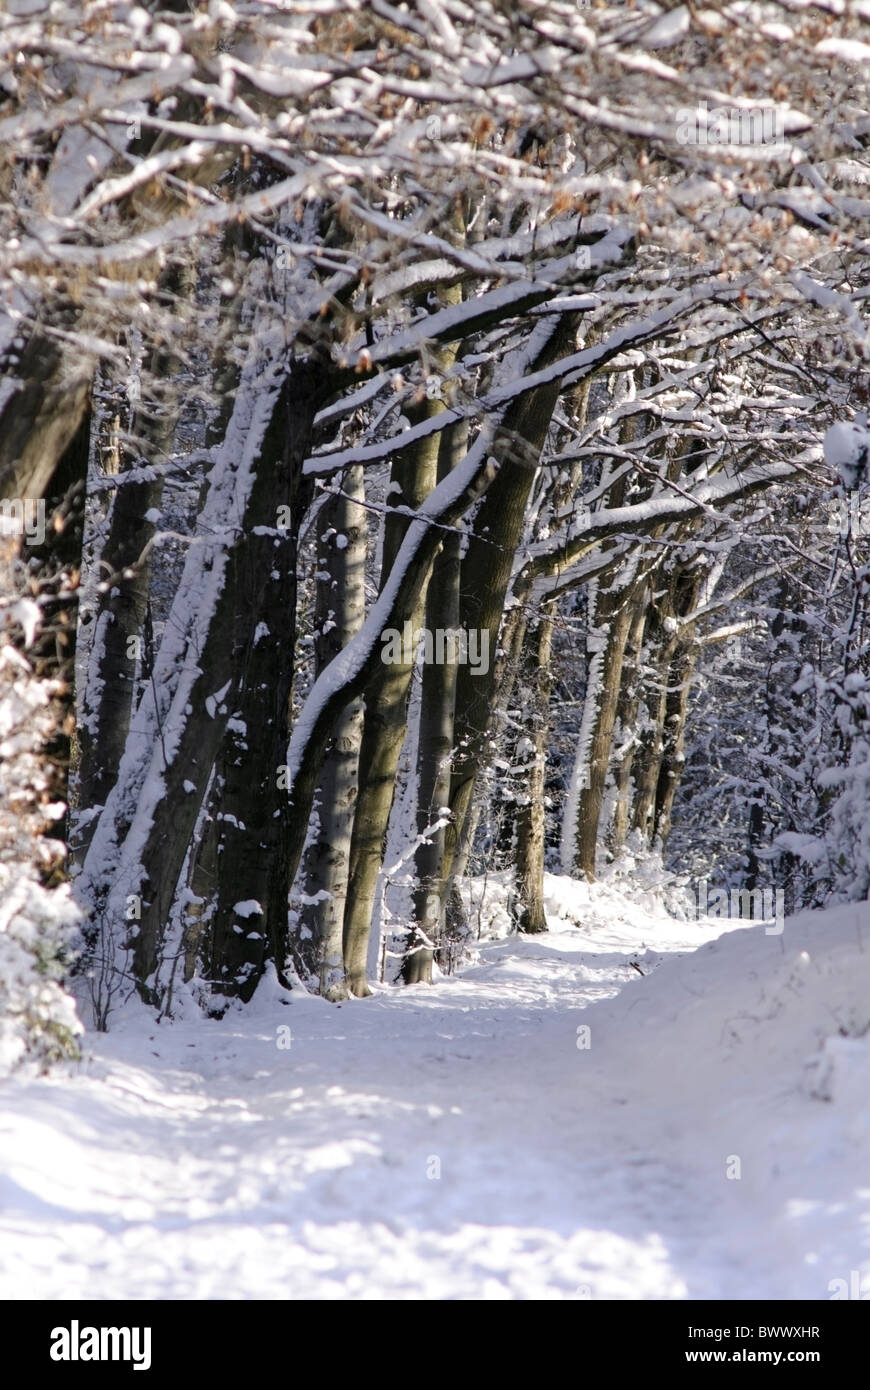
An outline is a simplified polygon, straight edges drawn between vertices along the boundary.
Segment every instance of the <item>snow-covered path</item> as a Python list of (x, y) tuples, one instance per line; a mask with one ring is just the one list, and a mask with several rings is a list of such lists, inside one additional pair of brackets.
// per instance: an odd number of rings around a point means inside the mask
[[(630, 923), (614, 901), (612, 913), (597, 910), (586, 925), (487, 946), (480, 964), (433, 988), (388, 991), (337, 1008), (298, 994), (287, 1007), (275, 995), (224, 1021), (150, 1025), (140, 1016), (88, 1044), (88, 1063), (44, 1080), (11, 1082), (0, 1110), (0, 1297), (180, 1298), (830, 1298), (830, 1282), (858, 1270), (870, 1295), (870, 1036), (845, 1038), (870, 1023), (870, 925), (850, 908), (789, 921), (783, 938), (734, 923), (679, 923), (633, 910)], [(738, 928), (689, 953), (730, 924)], [(277, 1044), (289, 1026), (289, 1049)]]

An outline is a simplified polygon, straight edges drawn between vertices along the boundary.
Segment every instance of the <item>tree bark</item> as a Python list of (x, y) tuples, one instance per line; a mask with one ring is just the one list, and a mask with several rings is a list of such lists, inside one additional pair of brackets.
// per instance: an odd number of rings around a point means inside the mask
[[(409, 661), (403, 658), (389, 663), (381, 661), (365, 691), (365, 712), (359, 759), (359, 788), (351, 842), (349, 886), (343, 932), (344, 960), (349, 990), (359, 998), (371, 994), (366, 978), (368, 949), (376, 894), (395, 789), (396, 774), (407, 727), (407, 704), (415, 664), (413, 652)], [(394, 504), (418, 509), (437, 482), (438, 436), (431, 436), (420, 442), (411, 459), (396, 462), (390, 478), (399, 491), (390, 490)], [(386, 585), (408, 524), (405, 517), (388, 517), (385, 529), (381, 581), (381, 592)], [(417, 631), (424, 612), (429, 566), (408, 619), (412, 633)], [(439, 402), (427, 402), (416, 415), (422, 419), (443, 409)]]
[[(522, 535), (528, 499), (561, 387), (553, 382), (511, 404), (503, 426), (511, 442), (511, 468), (503, 468), (478, 509), (461, 570), (461, 626), (467, 631), (474, 629), (486, 636), (490, 658), (488, 672), (474, 676), (467, 665), (459, 668), (457, 675), (454, 738), (455, 753), (450, 792), (451, 819), (446, 831), (443, 879), (449, 885), (454, 875), (454, 860), (472, 804), (475, 782), (484, 757), (498, 689), (495, 659), (506, 597), (516, 550)], [(580, 315), (564, 315), (540, 344), (529, 370), (538, 370), (557, 360), (575, 338)]]
[[(444, 814), (448, 809), (453, 745), (457, 669), (455, 649), (445, 647), (445, 661), (423, 664), (417, 763), (417, 833), (421, 838), (415, 857), (414, 926), (409, 936), (401, 975), (407, 984), (431, 982), (432, 963), (441, 942), (444, 911), (445, 886), (442, 876), (445, 836)], [(445, 537), (435, 561), (426, 600), (426, 625), (430, 633), (458, 631), (460, 623), (461, 538), (457, 533)], [(445, 433), (439, 456), (439, 480), (450, 472), (465, 449), (468, 428), (457, 427)]]
[(686, 574), (684, 567), (676, 566), (667, 577), (665, 588), (649, 608), (643, 664), (648, 673), (644, 704), (646, 711), (633, 766), (634, 796), (631, 819), (632, 827), (640, 832), (649, 847), (659, 839), (660, 827), (667, 833), (671, 808), (681, 766), (681, 732), (694, 656), (689, 655), (694, 638), (680, 635), (675, 623), (676, 617), (690, 614), (697, 600), (701, 579), (696, 569)]
[(626, 643), (634, 614), (633, 600), (636, 583), (632, 567), (628, 579), (615, 578), (609, 587), (602, 590), (594, 584), (590, 593), (591, 616), (587, 644), (589, 656), (587, 683), (577, 757), (573, 775), (573, 826), (568, 822), (563, 850), (565, 872), (582, 873), (590, 882), (595, 878), (599, 823), (604, 797)]
[[(204, 508), (204, 541), (191, 549), (170, 620), (173, 642), (165, 642), (151, 696), (136, 713), (141, 730), (155, 726), (156, 745), (143, 755), (130, 733), (121, 776), (90, 846), (82, 887), (111, 938), (132, 950), (132, 971), (144, 998), (154, 1001), (152, 976), (158, 964), (165, 930), (196, 822), (231, 718), (237, 721), (230, 736), (243, 739), (242, 722), (256, 740), (255, 757), (243, 765), (224, 759), (227, 784), (221, 809), (222, 852), (216, 856), (218, 880), (210, 959), (216, 985), (250, 993), (265, 956), (265, 932), (275, 961), (282, 962), (287, 920), (286, 862), (282, 850), (288, 801), (278, 776), (286, 755), (295, 616), (295, 545), (301, 511), (298, 494), (302, 462), (309, 449), (313, 416), (329, 388), (329, 374), (317, 363), (259, 363), (237, 396), (232, 425), (234, 444), (221, 463), (212, 515)], [(230, 942), (226, 961), (221, 955), (234, 907), (240, 901), (259, 903), (264, 930), (255, 944), (250, 919), (242, 943)], [(141, 899), (141, 915), (131, 937), (123, 906), (131, 892)], [(193, 585), (198, 603), (212, 590), (202, 616), (178, 609)], [(277, 533), (278, 506), (289, 506), (292, 517), (285, 533)], [(227, 539), (215, 538), (212, 528), (234, 528)], [(267, 640), (257, 640), (259, 623), (269, 627)], [(234, 520), (233, 508), (245, 511)]]
[[(669, 835), (673, 805), (685, 761), (684, 747), (686, 722), (692, 679), (698, 652), (691, 627), (686, 637), (677, 643), (669, 664), (662, 736), (662, 752), (655, 798), (654, 841), (664, 849)], [(696, 605), (702, 579), (696, 571), (686, 576), (679, 597), (680, 614), (687, 617)]]
[(525, 797), (516, 820), (516, 860), (517, 924), (521, 932), (532, 934), (547, 931), (543, 884), (545, 853), (545, 792), (547, 735), (549, 727), (549, 705), (552, 681), (550, 668), (553, 628), (553, 604), (545, 604), (535, 627), (527, 635), (527, 658), (523, 665), (523, 687), (528, 706), (527, 738), (529, 745), (528, 770)]
[[(346, 998), (348, 993), (343, 954), (343, 927), (348, 891), (351, 839), (358, 789), (358, 769), (363, 720), (362, 702), (356, 699), (345, 708), (336, 726), (322, 769), (316, 813), (318, 827), (307, 849), (304, 870), (304, 896), (299, 918), (298, 953), (321, 995), (334, 1002)], [(359, 465), (349, 468), (341, 481), (341, 491), (320, 512), (315, 609), (315, 667), (319, 674), (362, 626), (365, 615), (366, 522), (364, 508), (358, 504), (365, 500), (364, 469)]]
[[(407, 729), (407, 706), (415, 662), (413, 653), (411, 659), (381, 664), (365, 693), (365, 714), (359, 762), (359, 789), (351, 843), (350, 880), (344, 927), (344, 957), (349, 989), (360, 998), (370, 994), (366, 978), (368, 948), (378, 882), (394, 797), (397, 768)], [(392, 465), (390, 498), (394, 511), (386, 517), (382, 557), (381, 592), (387, 582), (408, 527), (408, 519), (395, 511), (396, 506), (418, 509), (439, 481), (440, 436), (434, 434), (420, 441), (410, 457), (400, 456)], [(440, 414), (446, 407), (438, 394), (405, 411), (413, 425)], [(412, 633), (418, 629), (425, 611), (428, 572), (409, 620)], [(448, 369), (455, 360), (458, 343), (452, 343), (438, 350), (436, 360), (441, 371)], [(443, 291), (445, 305), (461, 303), (462, 291), (458, 285)]]
[[(40, 499), (46, 495), (59, 462), (74, 438), (87, 411), (94, 366), (93, 361), (79, 350), (61, 346), (35, 328), (17, 358), (2, 365), (16, 386), (5, 395), (0, 416), (0, 498)], [(74, 327), (79, 313), (71, 306), (55, 304), (51, 318), (60, 327)]]
[[(96, 559), (97, 597), (92, 611), (85, 614), (94, 627), (88, 641), (90, 659), (83, 674), (78, 727), (80, 755), (76, 778), (76, 798), (80, 807), (90, 813), (77, 829), (74, 851), (79, 863), (84, 861), (96, 823), (95, 814), (104, 804), (115, 781), (126, 742), (137, 682), (144, 672), (144, 640), (152, 569), (149, 548), (157, 529), (148, 512), (159, 507), (163, 489), (162, 476), (142, 481), (124, 481), (124, 474), (144, 464), (163, 462), (171, 449), (178, 411), (164, 400), (159, 409), (154, 401), (133, 409), (126, 435), (142, 439), (144, 457), (122, 444), (115, 390), (107, 409), (100, 414), (93, 467), (103, 463), (103, 476), (117, 476), (119, 481), (109, 503), (107, 540)], [(164, 381), (172, 375), (173, 359), (156, 353), (150, 372)]]
[(293, 364), (263, 443), (244, 532), (234, 552), (233, 580), (227, 587), (235, 596), (231, 612), (228, 677), (231, 687), (222, 704), (228, 712), (219, 759), (220, 791), (213, 813), (217, 832), (217, 878), (209, 924), (208, 959), (212, 988), (219, 993), (249, 999), (270, 957), (282, 977), (287, 949), (289, 876), (284, 854), (286, 799), (277, 771), (286, 762), (296, 629), (298, 532), (310, 498), (310, 487), (300, 470), (309, 447), (314, 413), (327, 394), (325, 369)]
[(641, 691), (640, 661), (649, 600), (649, 582), (638, 588), (633, 600), (633, 614), (624, 651), (621, 683), (616, 715), (616, 732), (620, 742), (612, 756), (612, 769), (615, 787), (615, 801), (612, 819), (607, 831), (607, 846), (611, 857), (616, 858), (622, 850), (629, 830), (632, 793), (632, 772), (638, 741), (637, 722)]

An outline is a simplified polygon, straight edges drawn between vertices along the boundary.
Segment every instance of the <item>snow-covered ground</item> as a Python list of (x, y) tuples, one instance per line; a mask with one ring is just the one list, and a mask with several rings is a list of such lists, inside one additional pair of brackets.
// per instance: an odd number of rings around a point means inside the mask
[(275, 991), (223, 1020), (154, 1025), (142, 1012), (120, 1020), (114, 1033), (87, 1039), (87, 1060), (40, 1080), (18, 1078), (6, 1086), (0, 1114), (0, 1296), (7, 1298), (380, 1298), (827, 1299), (850, 1284), (870, 1296), (870, 928), (866, 904), (790, 919), (781, 937), (739, 922), (679, 922), (621, 899), (615, 889), (548, 880), (551, 933), (486, 944), (477, 963), (434, 987), (378, 988), (377, 997), (337, 1007), (295, 992), (288, 1006)]

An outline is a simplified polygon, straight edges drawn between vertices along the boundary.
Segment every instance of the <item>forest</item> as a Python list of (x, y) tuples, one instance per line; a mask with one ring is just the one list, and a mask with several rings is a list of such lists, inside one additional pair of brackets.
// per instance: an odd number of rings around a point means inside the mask
[[(444, 1008), (493, 951), (543, 949), (557, 932), (583, 933), (633, 901), (661, 916), (621, 942), (641, 990), (645, 950), (669, 952), (666, 918), (785, 952), (792, 916), (841, 912), (861, 929), (870, 882), (870, 424), (870, 5), (864, 0), (697, 5), (620, 0), (6, 0), (0, 37), (0, 1074), (71, 1067), (123, 1030), (238, 1029), (316, 1017), (327, 1041), (340, 1019), (385, 1047), (405, 998)], [(854, 1042), (870, 1025), (863, 983), (839, 1031)]]

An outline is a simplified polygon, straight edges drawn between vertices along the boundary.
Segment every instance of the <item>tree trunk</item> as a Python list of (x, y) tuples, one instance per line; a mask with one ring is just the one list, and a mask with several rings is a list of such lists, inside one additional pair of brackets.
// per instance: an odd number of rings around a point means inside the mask
[[(446, 825), (439, 823), (448, 809), (453, 745), (457, 666), (455, 649), (445, 645), (445, 661), (423, 664), (417, 764), (417, 835), (423, 837), (415, 852), (416, 889), (414, 895), (414, 927), (410, 933), (401, 975), (407, 984), (431, 982), (432, 963), (441, 941), (446, 887), (442, 877)], [(461, 537), (457, 533), (445, 537), (434, 563), (426, 601), (426, 625), (430, 633), (458, 631), (460, 620)], [(465, 451), (467, 427), (447, 431), (439, 455), (439, 479), (446, 476)]]
[[(459, 866), (454, 860), (472, 804), (475, 782), (483, 760), (498, 691), (496, 653), (506, 597), (516, 550), (522, 535), (528, 500), (559, 393), (559, 386), (548, 384), (514, 403), (506, 413), (503, 429), (510, 440), (510, 464), (503, 466), (478, 509), (461, 570), (461, 627), (485, 635), (490, 656), (488, 672), (474, 676), (468, 665), (458, 668), (454, 738), (455, 753), (450, 793), (451, 820), (445, 836), (445, 860), (442, 878), (449, 884)], [(541, 329), (538, 344), (533, 345), (529, 371), (540, 369), (559, 359), (575, 336), (580, 316), (565, 315), (553, 326)]]
[(565, 872), (583, 874), (590, 882), (595, 878), (599, 822), (603, 803), (619, 694), (624, 652), (634, 613), (633, 598), (637, 581), (631, 566), (628, 579), (616, 577), (609, 588), (601, 590), (596, 583), (590, 590), (591, 617), (587, 641), (589, 659), (583, 715), (563, 835), (563, 867)]
[[(222, 457), (214, 469), (200, 523), (202, 541), (190, 549), (155, 669), (155, 677), (135, 716), (119, 777), (90, 846), (82, 886), (109, 935), (122, 950), (131, 930), (124, 909), (130, 894), (139, 897), (141, 915), (131, 941), (133, 973), (145, 998), (154, 999), (153, 981), (170, 912), (195, 825), (232, 717), (231, 739), (246, 739), (243, 730), (251, 729), (254, 757), (237, 763), (223, 758), (228, 781), (221, 809), (222, 852), (216, 856), (219, 882), (211, 956), (216, 984), (250, 994), (265, 955), (265, 931), (280, 969), (286, 935), (287, 904), (286, 861), (282, 851), (287, 800), (279, 775), (286, 758), (289, 694), (295, 631), (296, 534), (302, 510), (298, 497), (301, 463), (309, 449), (313, 417), (329, 386), (328, 373), (317, 363), (264, 362), (257, 356), (240, 386)], [(235, 903), (258, 904), (244, 919), (243, 942), (229, 942)], [(290, 506), (291, 518), (287, 531), (277, 535), (278, 508)]]
[[(361, 700), (356, 700), (347, 706), (338, 722), (324, 761), (316, 810), (317, 829), (307, 849), (304, 870), (305, 892), (299, 918), (298, 953), (321, 995), (335, 1002), (348, 996), (343, 956), (343, 926), (348, 890), (351, 839), (358, 789), (358, 768), (363, 719)], [(367, 534), (364, 508), (358, 504), (365, 499), (363, 467), (358, 465), (347, 469), (340, 494), (327, 503), (318, 517), (319, 529), (315, 610), (315, 658), (318, 675), (362, 626), (365, 615), (365, 571)]]
[(527, 635), (527, 658), (523, 665), (523, 691), (528, 704), (528, 733), (529, 753), (526, 792), (516, 822), (516, 880), (518, 929), (527, 934), (547, 931), (543, 886), (545, 847), (545, 793), (547, 737), (549, 726), (549, 703), (552, 683), (550, 666), (553, 628), (553, 604), (546, 604), (535, 626)]
[[(35, 329), (15, 359), (4, 361), (2, 367), (11, 389), (5, 392), (0, 417), (0, 498), (40, 499), (46, 495), (59, 462), (75, 437), (87, 410), (95, 363), (77, 348), (59, 346), (55, 340)], [(56, 302), (52, 312), (52, 326), (69, 329), (75, 326), (80, 313), (70, 304)]]
[[(389, 662), (381, 661), (365, 691), (365, 713), (359, 760), (359, 788), (351, 842), (350, 877), (343, 932), (344, 960), (349, 990), (359, 998), (371, 994), (367, 981), (367, 956), (377, 888), (394, 796), (397, 767), (407, 728), (407, 704), (415, 662), (413, 651), (408, 658), (403, 644), (402, 658)], [(431, 492), (437, 480), (438, 436), (423, 440), (411, 459), (395, 463), (390, 479), (400, 490), (390, 490), (394, 504), (417, 509)], [(405, 517), (388, 517), (385, 531), (380, 591), (385, 588), (407, 524)], [(427, 575), (408, 621), (412, 633), (417, 631), (425, 609)], [(418, 416), (423, 419), (443, 408), (438, 402), (427, 402)]]
[[(137, 682), (144, 672), (145, 636), (152, 565), (148, 548), (157, 530), (148, 513), (159, 508), (163, 487), (161, 476), (144, 481), (125, 481), (124, 474), (135, 468), (164, 461), (171, 449), (178, 412), (164, 401), (159, 410), (152, 400), (132, 410), (126, 437), (142, 439), (144, 457), (121, 444), (117, 389), (113, 390), (106, 410), (101, 410), (92, 466), (101, 475), (117, 476), (119, 481), (109, 503), (107, 540), (95, 560), (97, 594), (91, 610), (82, 612), (94, 629), (87, 639), (89, 658), (82, 673), (78, 728), (80, 753), (76, 779), (76, 801), (88, 814), (77, 829), (74, 851), (79, 862), (83, 862), (96, 824), (96, 816), (115, 783), (127, 738)], [(172, 357), (156, 356), (150, 371), (164, 381), (171, 377), (174, 363)]]
[[(415, 662), (413, 653), (409, 662), (404, 658), (389, 664), (382, 662), (365, 693), (365, 713), (359, 765), (359, 789), (351, 848), (350, 883), (344, 926), (344, 957), (349, 987), (352, 993), (362, 998), (370, 993), (366, 979), (367, 957), (376, 894), (394, 796), (397, 768), (407, 729), (407, 705)], [(418, 509), (439, 481), (440, 438), (436, 435), (422, 439), (410, 457), (398, 457), (392, 468), (390, 498), (393, 507)], [(383, 592), (408, 527), (408, 518), (393, 511), (385, 521), (380, 588)], [(438, 394), (405, 411), (413, 426), (442, 412), (445, 407)], [(425, 610), (428, 574), (410, 619), (412, 633), (418, 629)], [(457, 343), (440, 348), (435, 359), (443, 371), (455, 362)], [(462, 292), (458, 285), (443, 292), (444, 305), (460, 304)]]
[[(697, 649), (691, 639), (677, 645), (669, 666), (662, 741), (662, 754), (656, 790), (654, 832), (654, 842), (664, 849), (669, 835), (673, 804), (685, 761), (684, 747), (686, 721), (693, 673), (697, 658)], [(697, 583), (693, 589), (697, 596)]]
[(695, 659), (692, 649), (694, 638), (675, 630), (674, 618), (688, 616), (696, 604), (702, 578), (696, 567), (687, 572), (685, 567), (677, 566), (667, 576), (664, 587), (649, 607), (643, 665), (647, 672), (646, 713), (633, 764), (634, 794), (631, 821), (650, 847), (659, 839), (661, 827), (667, 833), (672, 803), (682, 765), (682, 732), (691, 673)]
[(220, 794), (213, 811), (217, 832), (217, 878), (210, 921), (209, 970), (213, 990), (249, 999), (270, 957), (282, 977), (287, 951), (289, 877), (284, 851), (287, 802), (277, 771), (286, 760), (296, 632), (298, 535), (310, 499), (310, 485), (301, 477), (301, 466), (309, 447), (314, 413), (325, 394), (325, 371), (293, 366), (264, 439), (249, 511), (234, 561), (229, 677), (230, 690), (220, 703), (228, 714), (219, 758)]
[(662, 750), (662, 741), (665, 715), (668, 671), (675, 642), (666, 632), (658, 602), (653, 602), (648, 609), (642, 663), (644, 670), (644, 686), (640, 704), (643, 713), (632, 768), (633, 797), (631, 811), (631, 829), (638, 831), (647, 845), (651, 845), (654, 837), (655, 801)]
[(633, 601), (633, 614), (623, 656), (622, 677), (616, 716), (616, 732), (620, 743), (611, 756), (615, 789), (615, 801), (612, 818), (607, 833), (607, 845), (611, 857), (617, 858), (624, 846), (630, 823), (632, 791), (632, 772), (638, 741), (637, 723), (641, 690), (640, 661), (649, 600), (649, 583), (638, 588)]

